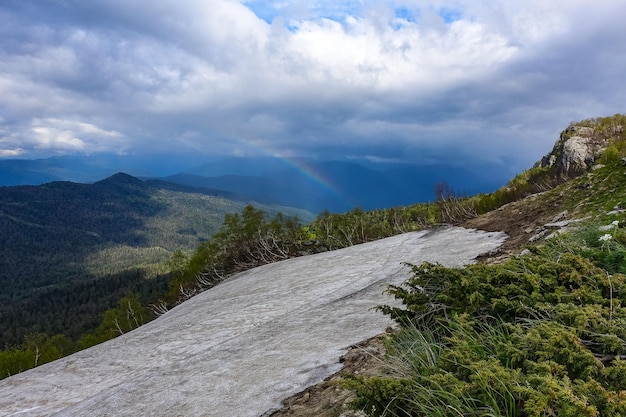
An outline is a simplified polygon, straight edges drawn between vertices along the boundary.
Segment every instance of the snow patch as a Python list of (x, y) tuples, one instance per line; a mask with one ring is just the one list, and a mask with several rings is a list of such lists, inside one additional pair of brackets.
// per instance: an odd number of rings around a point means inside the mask
[(340, 250), (275, 263), (244, 272), (176, 307), (156, 320), (120, 337), (70, 356), (0, 381), (0, 415), (39, 416), (49, 415), (68, 416), (150, 415), (155, 416), (187, 415), (255, 417), (280, 406), (281, 400), (323, 379), (340, 369), (339, 359), (349, 346), (380, 333), (391, 323), (387, 317), (372, 310), (376, 305), (394, 303), (384, 292), (389, 284), (400, 284), (409, 277), (409, 271), (402, 263), (438, 262), (451, 267), (461, 266), (501, 245), (506, 235), (452, 227), (431, 232), (414, 232)]

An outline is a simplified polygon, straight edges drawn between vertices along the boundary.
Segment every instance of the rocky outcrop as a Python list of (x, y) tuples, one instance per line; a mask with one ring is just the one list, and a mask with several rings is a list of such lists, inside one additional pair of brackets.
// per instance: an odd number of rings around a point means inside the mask
[(525, 233), (535, 233), (528, 240), (530, 243), (535, 242), (543, 238), (551, 238), (567, 230), (570, 225), (582, 221), (581, 219), (566, 219), (569, 214), (568, 210), (565, 210), (554, 216), (551, 222), (547, 223), (540, 227), (536, 228), (529, 227), (525, 231)]
[[(612, 135), (607, 135), (605, 131), (601, 133), (591, 126), (582, 126), (574, 124), (570, 126), (561, 133), (560, 137), (549, 154), (543, 157), (540, 163), (542, 167), (552, 167), (555, 174), (561, 176), (575, 177), (589, 170), (594, 164), (596, 160), (611, 140)], [(611, 132), (612, 134), (621, 133), (622, 126), (614, 128), (620, 132)]]

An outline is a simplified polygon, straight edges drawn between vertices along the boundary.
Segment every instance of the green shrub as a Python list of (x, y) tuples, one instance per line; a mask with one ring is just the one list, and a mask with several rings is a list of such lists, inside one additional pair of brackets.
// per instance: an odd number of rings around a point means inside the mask
[(622, 153), (615, 144), (611, 144), (604, 150), (597, 162), (601, 164), (608, 164), (617, 161), (623, 157)]
[(626, 280), (622, 274), (610, 274), (593, 260), (574, 253), (562, 252), (555, 259), (546, 251), (538, 255), (512, 259), (500, 265), (471, 265), (459, 270), (432, 264), (412, 265), (412, 277), (403, 285), (390, 287), (389, 292), (403, 303), (404, 307), (380, 306), (381, 310), (392, 317), (402, 327), (389, 341), (389, 375), (381, 379), (354, 378), (346, 384), (358, 395), (354, 406), (373, 416), (587, 416), (623, 415), (626, 406), (626, 366), (621, 359), (626, 353)]

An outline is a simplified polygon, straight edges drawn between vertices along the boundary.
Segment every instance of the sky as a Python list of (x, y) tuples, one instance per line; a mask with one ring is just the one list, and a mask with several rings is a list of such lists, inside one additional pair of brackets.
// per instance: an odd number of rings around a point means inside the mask
[(345, 0), (3, 0), (0, 4), (0, 158), (40, 158), (59, 155), (112, 153), (123, 154), (185, 154), (216, 156), (268, 156), (328, 159), (365, 159), (384, 162), (490, 164), (517, 171), (528, 167), (551, 149), (559, 134), (571, 121), (626, 112), (626, 3), (622, 0)]

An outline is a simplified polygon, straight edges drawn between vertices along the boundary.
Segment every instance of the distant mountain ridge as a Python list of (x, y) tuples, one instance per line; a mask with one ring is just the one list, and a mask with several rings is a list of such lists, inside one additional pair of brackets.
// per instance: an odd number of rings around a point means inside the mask
[(125, 172), (137, 177), (155, 177), (169, 175), (182, 171), (188, 167), (203, 163), (206, 158), (190, 155), (154, 155), (148, 154), (136, 156), (132, 156), (109, 154), (98, 154), (96, 155), (78, 155), (58, 156), (40, 159), (0, 159), (0, 186), (27, 185), (39, 185), (47, 182), (58, 181), (68, 181), (86, 183), (92, 183), (113, 175), (118, 172)]
[(220, 189), (229, 198), (251, 199), (271, 204), (279, 204), (301, 208), (318, 213), (324, 210), (343, 212), (358, 207), (365, 209), (385, 208), (434, 200), (434, 186), (438, 183), (445, 182), (462, 194), (469, 195), (481, 192), (490, 192), (504, 184), (509, 176), (493, 167), (472, 168), (463, 166), (441, 165), (414, 165), (403, 163), (377, 163), (365, 160), (340, 160), (318, 161), (310, 159), (295, 159), (289, 160), (273, 157), (235, 157), (218, 160), (208, 160), (196, 165), (197, 160), (171, 157), (161, 164), (156, 161), (145, 162), (145, 158), (100, 155), (88, 157), (60, 157), (38, 160), (0, 160), (0, 185), (36, 185), (53, 181), (96, 182), (119, 171), (129, 172), (133, 176), (145, 179), (158, 179), (187, 186), (210, 189), (214, 196)]
[[(192, 186), (226, 190), (236, 194), (247, 195), (259, 201), (303, 208), (313, 212), (328, 210), (332, 212), (344, 212), (356, 207), (366, 210), (385, 208), (435, 200), (434, 187), (437, 183), (447, 182), (464, 195), (490, 191), (502, 185), (497, 179), (489, 178), (489, 173), (480, 176), (465, 169), (445, 166), (428, 166), (422, 167), (406, 164), (388, 164), (373, 170), (374, 164), (366, 165), (342, 161), (305, 162), (301, 168), (285, 165), (283, 169), (275, 170), (270, 169), (281, 165), (274, 163), (270, 165), (264, 170), (258, 165), (249, 171), (245, 169), (240, 172), (254, 172), (258, 175), (231, 174), (225, 175), (206, 175), (219, 171), (207, 165), (186, 172), (162, 178), (167, 181)], [(231, 160), (230, 165), (237, 165), (235, 158)], [(241, 159), (239, 165), (245, 165), (245, 160)]]

